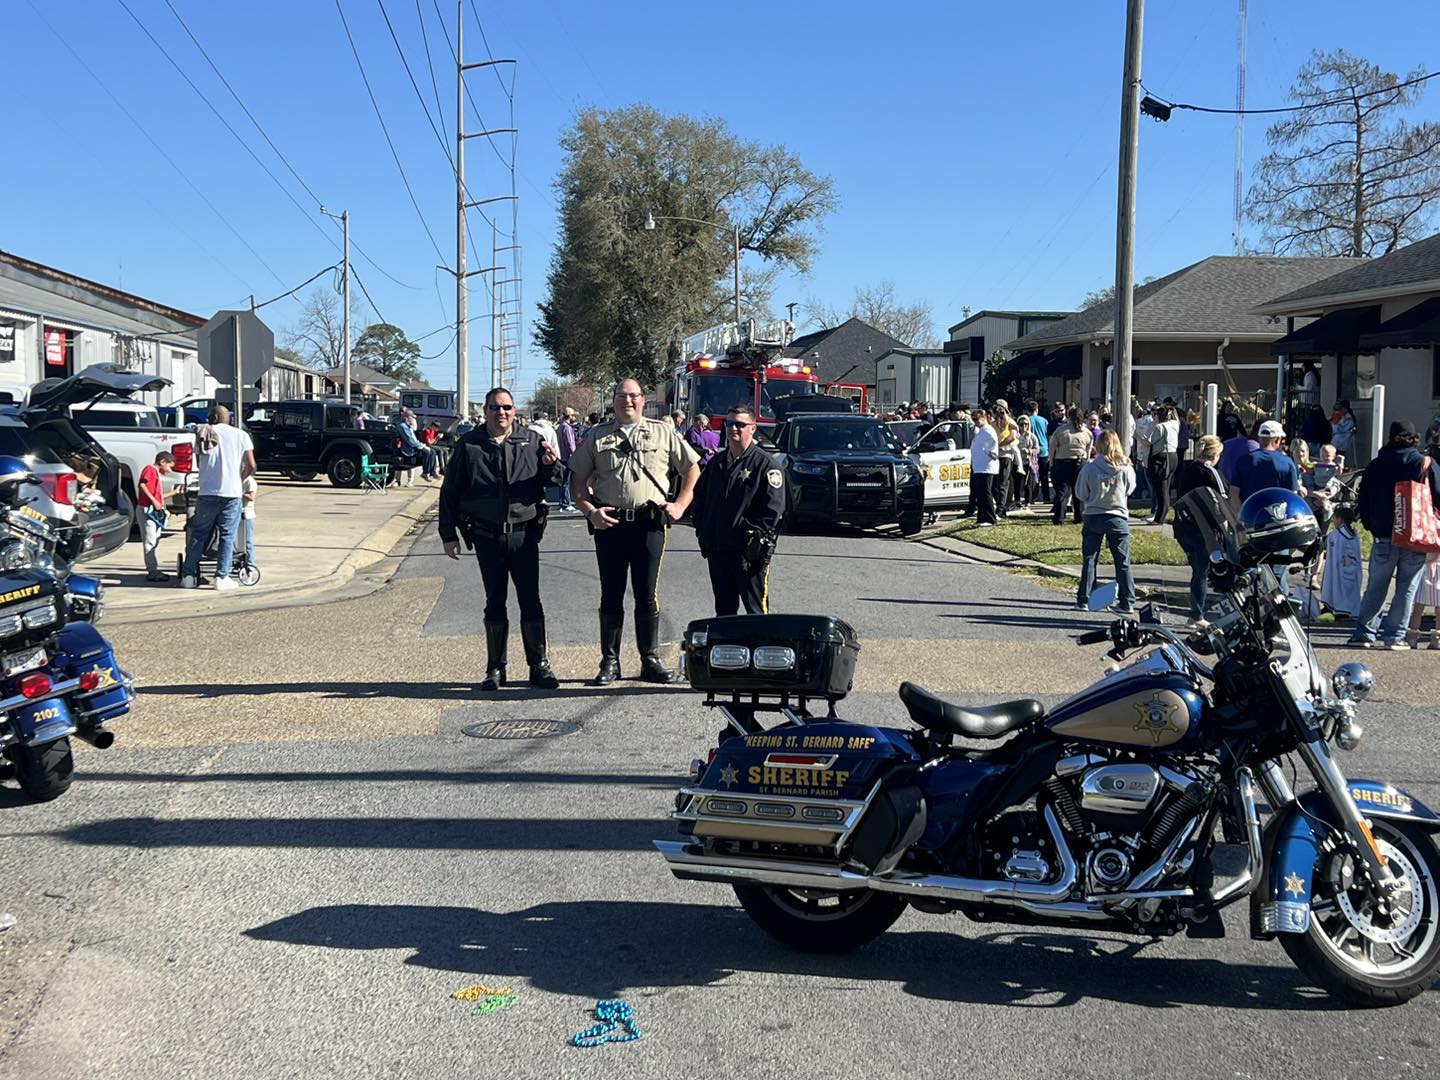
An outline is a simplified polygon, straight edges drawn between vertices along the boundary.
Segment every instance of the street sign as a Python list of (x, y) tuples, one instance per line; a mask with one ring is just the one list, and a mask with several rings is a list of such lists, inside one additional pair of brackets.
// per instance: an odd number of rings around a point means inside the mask
[(217, 379), (223, 385), (233, 387), (237, 376), (237, 344), (239, 349), (239, 379), (243, 385), (250, 386), (258, 380), (272, 367), (274, 359), (274, 333), (255, 313), (245, 310), (220, 310), (198, 330), (198, 361), (202, 368)]

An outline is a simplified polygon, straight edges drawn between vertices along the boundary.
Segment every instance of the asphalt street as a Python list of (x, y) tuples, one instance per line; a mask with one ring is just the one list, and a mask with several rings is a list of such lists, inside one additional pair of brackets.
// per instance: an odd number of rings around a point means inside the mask
[[(473, 560), (445, 560), (432, 527), (388, 568), (396, 580), (365, 600), (110, 628), (124, 663), (140, 676), (142, 693), (113, 750), (79, 754), (76, 787), (55, 804), (27, 805), (12, 785), (0, 790), (0, 907), (19, 921), (0, 936), (0, 1078), (469, 1076), (492, 1071), (515, 1077), (951, 1076), (983, 1069), (988, 1076), (1391, 1077), (1440, 1074), (1440, 994), (1380, 1012), (1346, 1011), (1305, 983), (1278, 945), (1248, 940), (1242, 911), (1228, 911), (1226, 939), (1143, 941), (1095, 931), (1004, 926), (911, 912), (877, 942), (849, 956), (819, 957), (784, 951), (752, 925), (723, 886), (675, 882), (649, 842), (674, 835), (665, 817), (690, 757), (703, 754), (718, 723), (689, 690), (639, 685), (628, 629), (622, 682), (594, 689), (597, 589), (593, 551), (580, 521), (552, 518), (541, 570), (561, 691), (481, 695), (480, 588)], [(1068, 594), (898, 539), (856, 535), (787, 537), (775, 564), (771, 595), (775, 610), (835, 612), (853, 623), (863, 642), (857, 686), (842, 716), (903, 724), (894, 686), (908, 678), (972, 703), (1031, 693), (1051, 703), (1101, 674), (1100, 650), (1076, 648), (1073, 637), (1103, 617), (1071, 611)], [(1384, 777), (1439, 805), (1434, 730), (1436, 654), (1375, 654), (1380, 691), (1365, 711), (1366, 745), (1342, 762), (1351, 775)], [(661, 585), (667, 641), (708, 609), (708, 586), (688, 529), (674, 530)], [(631, 1002), (644, 1038), (591, 1051), (569, 1046), (599, 997)], [(526, 741), (469, 738), (461, 728), (488, 719), (566, 719), (573, 733)], [(470, 984), (512, 989), (513, 1007), (481, 1017), (450, 994)]]

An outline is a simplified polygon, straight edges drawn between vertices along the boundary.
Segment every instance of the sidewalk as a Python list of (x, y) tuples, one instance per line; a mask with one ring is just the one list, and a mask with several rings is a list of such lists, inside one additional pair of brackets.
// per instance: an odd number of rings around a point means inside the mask
[[(379, 560), (416, 525), (438, 497), (439, 484), (366, 494), (333, 486), (326, 481), (300, 483), (268, 476), (261, 478), (256, 521), (256, 562), (263, 574), (258, 584), (221, 593), (206, 585), (194, 590), (180, 590), (175, 560), (184, 552), (183, 516), (175, 515), (159, 546), (160, 568), (173, 576), (169, 583), (147, 583), (140, 544), (135, 540), (100, 559), (80, 565), (80, 572), (101, 577), (106, 586), (106, 622), (126, 623), (267, 607), (343, 588), (363, 568)], [(202, 563), (202, 579), (213, 575), (213, 564)]]

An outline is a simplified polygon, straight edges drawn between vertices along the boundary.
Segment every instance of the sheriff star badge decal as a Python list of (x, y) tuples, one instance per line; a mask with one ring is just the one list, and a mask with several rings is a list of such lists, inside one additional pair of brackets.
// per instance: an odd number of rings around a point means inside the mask
[(727, 765), (720, 771), (720, 782), (731, 788), (738, 782), (738, 770), (732, 765)]

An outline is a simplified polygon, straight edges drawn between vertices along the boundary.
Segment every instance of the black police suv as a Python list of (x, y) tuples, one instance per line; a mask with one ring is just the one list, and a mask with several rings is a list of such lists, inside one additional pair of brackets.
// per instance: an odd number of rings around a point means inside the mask
[(922, 528), (924, 488), (921, 472), (885, 423), (875, 418), (853, 414), (792, 414), (774, 433), (775, 455), (785, 472), (789, 496), (786, 526), (841, 524), (870, 526), (897, 523), (903, 535), (912, 535)]

